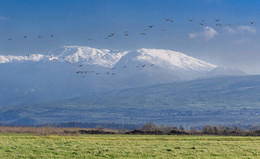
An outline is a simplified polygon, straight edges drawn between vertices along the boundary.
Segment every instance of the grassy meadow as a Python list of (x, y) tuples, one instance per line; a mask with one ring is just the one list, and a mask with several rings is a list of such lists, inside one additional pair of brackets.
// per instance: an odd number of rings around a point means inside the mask
[(165, 135), (77, 135), (73, 136), (61, 135), (63, 136), (53, 135), (46, 136), (27, 134), (17, 134), (0, 134), (0, 159), (29, 158), (98, 158), (206, 158), (204, 159), (213, 158), (260, 158), (260, 137), (245, 137), (223, 136), (187, 136)]

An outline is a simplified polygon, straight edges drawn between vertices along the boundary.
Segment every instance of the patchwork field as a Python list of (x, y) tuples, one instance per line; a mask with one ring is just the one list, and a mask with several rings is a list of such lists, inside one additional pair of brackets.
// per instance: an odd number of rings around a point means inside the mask
[(193, 136), (157, 135), (90, 135), (68, 136), (58, 136), (54, 135), (46, 136), (40, 136), (28, 134), (0, 134), (0, 158), (3, 159), (8, 158), (12, 159), (17, 158), (91, 158), (207, 158), (260, 158), (260, 137), (254, 137), (214, 136)]

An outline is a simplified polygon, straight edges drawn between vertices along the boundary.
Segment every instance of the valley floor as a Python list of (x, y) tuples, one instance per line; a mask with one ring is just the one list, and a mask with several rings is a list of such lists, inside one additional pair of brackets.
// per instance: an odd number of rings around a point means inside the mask
[(3, 159), (8, 158), (12, 159), (17, 158), (206, 158), (204, 159), (213, 158), (260, 158), (260, 137), (245, 137), (223, 136), (193, 136), (157, 135), (90, 135), (68, 136), (58, 136), (54, 135), (46, 136), (40, 136), (28, 134), (0, 134), (0, 158)]

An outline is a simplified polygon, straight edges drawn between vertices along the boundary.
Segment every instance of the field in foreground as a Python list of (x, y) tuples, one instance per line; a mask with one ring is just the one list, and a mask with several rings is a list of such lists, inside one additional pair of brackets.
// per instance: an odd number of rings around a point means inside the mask
[(260, 137), (236, 137), (230, 136), (226, 137), (220, 136), (190, 136), (160, 135), (162, 136), (154, 135), (90, 135), (68, 136), (58, 136), (54, 135), (46, 136), (40, 136), (24, 134), (0, 134), (0, 158), (70, 158), (208, 158), (260, 158)]

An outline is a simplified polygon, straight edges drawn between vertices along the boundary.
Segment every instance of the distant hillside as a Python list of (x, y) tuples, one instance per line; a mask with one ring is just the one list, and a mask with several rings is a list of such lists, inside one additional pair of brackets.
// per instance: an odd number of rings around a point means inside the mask
[(0, 71), (1, 75), (0, 82), (0, 108), (7, 105), (26, 104), (32, 104), (45, 102), (49, 102), (87, 96), (94, 93), (106, 92), (114, 90), (120, 90), (130, 88), (135, 88), (167, 83), (214, 77), (219, 76), (242, 75), (242, 72), (219, 67), (176, 51), (157, 49), (142, 49), (131, 51), (123, 51), (91, 48), (82, 46), (65, 46), (47, 54), (29, 54), (22, 56), (0, 55)]
[(44, 123), (76, 121), (83, 122), (96, 122), (104, 123), (108, 122), (122, 124), (141, 124), (150, 121), (159, 124), (193, 126), (191, 125), (218, 124), (256, 124), (260, 123), (260, 76), (235, 76), (233, 77), (223, 77), (190, 81), (175, 83), (157, 85), (139, 88), (133, 88), (89, 95), (84, 97), (76, 98), (54, 102), (44, 102), (36, 104), (23, 104), (6, 107), (1, 109), (0, 116), (0, 122), (11, 123), (36, 123), (34, 124)]

